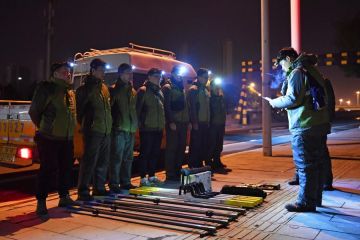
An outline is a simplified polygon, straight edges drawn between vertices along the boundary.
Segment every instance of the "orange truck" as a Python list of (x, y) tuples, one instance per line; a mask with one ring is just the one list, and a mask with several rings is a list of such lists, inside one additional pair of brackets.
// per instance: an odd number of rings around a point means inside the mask
[[(162, 70), (164, 78), (169, 77), (171, 70), (174, 66), (179, 65), (183, 68), (183, 77), (186, 84), (191, 83), (196, 76), (196, 72), (190, 64), (177, 60), (174, 53), (169, 51), (148, 47), (138, 45), (130, 43), (129, 47), (104, 50), (89, 49), (90, 51), (83, 53), (75, 53), (73, 64), (73, 78), (75, 91), (81, 85), (83, 80), (89, 71), (89, 64), (95, 58), (99, 58), (107, 63), (106, 67), (105, 82), (111, 88), (117, 80), (117, 67), (124, 62), (133, 66), (133, 84), (136, 89), (140, 87), (146, 79), (148, 70), (155, 67)], [(28, 112), (31, 102), (29, 101), (16, 101), (0, 100), (0, 174), (9, 170), (4, 168), (36, 168), (38, 157), (36, 148), (36, 144), (33, 139), (36, 129), (29, 116)], [(83, 143), (81, 131), (78, 125), (75, 130), (74, 141), (74, 154), (76, 159), (80, 159), (83, 154)], [(137, 134), (135, 147), (135, 151), (139, 144), (139, 139)], [(163, 138), (162, 148), (166, 140)]]

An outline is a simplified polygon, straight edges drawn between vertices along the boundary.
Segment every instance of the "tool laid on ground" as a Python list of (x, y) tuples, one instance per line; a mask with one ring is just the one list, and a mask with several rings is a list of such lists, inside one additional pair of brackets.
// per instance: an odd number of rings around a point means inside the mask
[(247, 184), (244, 183), (237, 185), (237, 187), (241, 187), (254, 188), (264, 190), (280, 190), (281, 188), (280, 184)]
[[(157, 203), (150, 203), (152, 202), (145, 203), (137, 202), (133, 202), (132, 205), (133, 206), (141, 208), (148, 208), (166, 210), (170, 211), (174, 211), (188, 213), (192, 213), (201, 214), (208, 217), (216, 216), (220, 217), (224, 217), (228, 219), (228, 221), (233, 221), (237, 219), (241, 214), (242, 213), (237, 212), (233, 212), (221, 210), (207, 210), (196, 208), (192, 208), (184, 206), (180, 204), (173, 204), (175, 203), (169, 204), (161, 203), (161, 201)], [(108, 204), (123, 205), (129, 206), (129, 204), (124, 202), (123, 200), (119, 200), (111, 198), (107, 198), (104, 200), (98, 200), (102, 203)]]
[(221, 189), (221, 193), (224, 194), (241, 195), (250, 196), (261, 197), (264, 199), (266, 198), (267, 194), (264, 190), (257, 188), (243, 186), (237, 187), (239, 186), (230, 186), (226, 185)]
[[(188, 202), (187, 199), (178, 199), (165, 197), (157, 196), (158, 197), (150, 196), (146, 197), (142, 196), (134, 195), (136, 196), (129, 195), (117, 194), (115, 198), (124, 199), (140, 200), (143, 201), (152, 202), (156, 204), (162, 203), (169, 204), (173, 204), (186, 206), (202, 208), (206, 208), (214, 210), (219, 210), (235, 212), (239, 213), (239, 215), (245, 214), (246, 210), (238, 207), (235, 207), (225, 206), (221, 204), (206, 203), (204, 202), (198, 203), (192, 202)], [(170, 192), (170, 191), (174, 192), (178, 191), (175, 189), (167, 189), (164, 191)], [(135, 192), (135, 189), (131, 189), (134, 190)]]
[[(140, 213), (123, 211), (122, 210), (118, 211), (108, 210), (96, 207), (90, 206), (86, 206), (82, 205), (80, 206), (72, 206), (68, 207), (68, 210), (73, 213), (88, 215), (90, 215), (85, 213), (89, 213), (94, 216), (104, 218), (109, 218), (115, 220), (127, 219), (125, 220), (134, 222), (139, 221), (146, 222), (146, 224), (160, 224), (163, 228), (165, 223), (165, 225), (175, 226), (187, 229), (192, 229), (206, 231), (201, 233), (200, 232), (200, 237), (204, 237), (210, 235), (215, 235), (216, 231), (218, 227), (216, 226), (212, 226), (208, 223), (205, 225), (198, 222), (192, 222), (176, 219), (171, 219), (157, 215), (156, 217)], [(181, 229), (177, 229), (180, 230), (185, 230)]]
[(206, 191), (206, 190), (202, 182), (194, 182), (186, 184), (180, 186), (179, 192), (180, 196), (183, 192), (183, 194), (190, 193), (193, 197), (197, 198), (201, 198), (208, 199), (214, 197), (221, 193)]
[(203, 197), (199, 198), (199, 196), (195, 197), (191, 194), (187, 193), (180, 195), (178, 195), (178, 189), (169, 189), (153, 187), (139, 187), (141, 188), (132, 189), (128, 192), (131, 194), (148, 196), (148, 198), (166, 197), (172, 199), (176, 198), (183, 201), (188, 202), (198, 203), (211, 204), (212, 207), (223, 206), (229, 207), (230, 206), (234, 206), (242, 208), (253, 208), (259, 205), (263, 202), (263, 197), (245, 196), (237, 195), (221, 194), (217, 194), (213, 197)]
[(228, 220), (223, 218), (209, 217), (200, 216), (196, 214), (190, 214), (182, 213), (180, 214), (177, 212), (165, 210), (156, 209), (156, 210), (150, 207), (149, 208), (136, 206), (127, 203), (117, 204), (103, 203), (102, 201), (98, 201), (96, 202), (88, 202), (83, 204), (91, 206), (97, 206), (101, 207), (108, 208), (114, 211), (121, 210), (126, 210), (145, 213), (151, 214), (160, 215), (171, 217), (188, 219), (213, 223), (219, 224), (219, 227), (225, 227), (229, 225), (229, 221)]

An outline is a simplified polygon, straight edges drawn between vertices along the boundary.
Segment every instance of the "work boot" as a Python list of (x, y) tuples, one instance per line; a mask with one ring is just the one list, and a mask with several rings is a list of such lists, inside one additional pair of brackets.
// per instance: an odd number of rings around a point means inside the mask
[(110, 186), (110, 194), (121, 194), (121, 188), (118, 186)]
[(122, 186), (119, 188), (123, 190), (128, 190), (137, 188), (137, 186), (130, 184)]
[(74, 205), (76, 205), (76, 202), (75, 201), (71, 199), (69, 195), (67, 195), (65, 196), (60, 198), (59, 200), (58, 207), (66, 207)]
[(109, 194), (109, 193), (106, 189), (98, 190), (99, 189), (94, 189), (92, 193), (92, 196), (108, 196)]
[(331, 185), (324, 185), (323, 188), (324, 191), (333, 191), (336, 189)]
[(148, 178), (145, 177), (141, 179), (140, 183), (140, 187), (147, 187), (152, 186), (148, 179)]
[(288, 183), (290, 185), (299, 185), (299, 178), (296, 172), (294, 176)]
[(163, 182), (160, 180), (155, 176), (151, 177), (149, 177), (149, 182), (150, 182), (152, 186), (159, 186), (163, 185)]
[(36, 214), (40, 217), (43, 217), (48, 215), (48, 212), (46, 204), (46, 200), (37, 200)]
[(284, 207), (290, 212), (316, 212), (316, 208), (315, 206), (311, 207), (312, 206), (306, 206), (300, 205), (296, 203), (294, 204), (288, 204)]
[(89, 194), (81, 194), (83, 195), (78, 195), (77, 201), (83, 201), (85, 202), (92, 201), (95, 199)]

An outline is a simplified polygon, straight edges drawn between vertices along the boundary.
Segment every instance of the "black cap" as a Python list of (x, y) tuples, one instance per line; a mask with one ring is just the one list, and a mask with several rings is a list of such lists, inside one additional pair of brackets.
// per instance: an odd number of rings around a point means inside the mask
[(152, 68), (148, 71), (147, 75), (150, 76), (157, 74), (161, 75), (161, 70), (156, 68)]
[(206, 73), (207, 78), (209, 74), (209, 70), (205, 68), (201, 68), (197, 70), (197, 77), (200, 77), (205, 75)]
[(129, 70), (132, 71), (132, 66), (126, 63), (121, 63), (123, 64), (119, 65), (118, 69), (118, 73), (120, 74), (124, 73), (124, 72)]
[(275, 65), (277, 65), (279, 64), (281, 60), (285, 59), (286, 57), (290, 57), (292, 59), (296, 59), (298, 57), (298, 53), (297, 52), (294, 48), (288, 47), (284, 48), (282, 48), (279, 52), (276, 59)]
[(62, 67), (64, 67), (71, 68), (68, 62), (60, 62), (58, 63), (54, 63), (52, 64), (50, 69), (51, 73), (50, 72), (51, 76), (52, 76), (56, 70), (57, 70)]
[(93, 69), (97, 69), (99, 67), (104, 67), (106, 66), (106, 62), (105, 62), (102, 60), (98, 58), (96, 58), (92, 60), (90, 64), (90, 68)]

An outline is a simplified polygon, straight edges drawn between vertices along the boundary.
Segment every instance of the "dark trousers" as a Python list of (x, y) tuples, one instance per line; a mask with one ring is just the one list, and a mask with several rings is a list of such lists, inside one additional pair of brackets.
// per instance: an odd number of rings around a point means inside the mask
[(198, 124), (199, 128), (198, 130), (191, 129), (190, 143), (189, 164), (188, 164), (190, 168), (195, 168), (204, 166), (203, 165), (203, 161), (206, 161), (207, 157), (207, 148), (209, 125), (206, 123), (200, 123)]
[(323, 180), (323, 176), (322, 171), (323, 171), (322, 148), (322, 140), (323, 136), (310, 135), (301, 133), (293, 134), (292, 139), (292, 146), (294, 162), (296, 167), (299, 178), (299, 191), (297, 200), (297, 204), (305, 206), (314, 207), (317, 205), (321, 205), (322, 197)]
[(140, 131), (140, 159), (139, 163), (140, 173), (141, 178), (145, 178), (147, 174), (150, 178), (151, 177), (155, 176), (157, 162), (160, 156), (162, 136), (163, 132), (161, 131)]
[[(327, 145), (327, 135), (324, 135), (321, 139), (322, 158), (323, 164), (323, 172), (322, 172), (324, 187), (332, 186), (333, 181), (332, 166), (331, 159)], [(299, 178), (297, 170), (296, 169), (293, 179), (299, 180)]]
[(100, 191), (105, 191), (105, 184), (107, 176), (107, 171), (109, 163), (110, 147), (110, 136), (90, 134), (84, 134), (84, 153), (83, 157), (80, 161), (80, 165), (78, 185), (78, 195), (89, 195), (89, 185), (93, 177), (93, 186), (95, 190)]
[(329, 151), (327, 145), (327, 135), (326, 135), (322, 137), (322, 141), (323, 157), (323, 173), (324, 183), (324, 187), (332, 186), (333, 182), (332, 165), (330, 156)]
[(187, 133), (188, 123), (176, 123), (176, 130), (172, 130), (166, 125), (166, 141), (165, 160), (166, 178), (169, 180), (180, 180), (180, 173), (185, 155)]
[(73, 158), (73, 141), (68, 141), (54, 140), (48, 139), (40, 135), (36, 135), (36, 140), (40, 161), (40, 169), (37, 178), (37, 189), (36, 198), (39, 200), (43, 200), (47, 198), (50, 187), (50, 184), (58, 172), (58, 192), (60, 197), (64, 197), (69, 194), (69, 188), (71, 187), (72, 175), (72, 168), (74, 163)]
[(133, 153), (135, 134), (133, 133), (122, 131), (113, 131), (111, 138), (111, 152), (110, 157), (109, 178), (109, 182), (110, 188), (118, 188), (120, 183), (122, 187), (131, 184), (131, 174), (133, 159)]
[(223, 124), (211, 124), (209, 129), (208, 144), (208, 150), (209, 156), (208, 156), (206, 164), (210, 166), (214, 165), (215, 166), (220, 164), (221, 163), (220, 159), (221, 153), (223, 149), (223, 143), (225, 131), (225, 125)]

